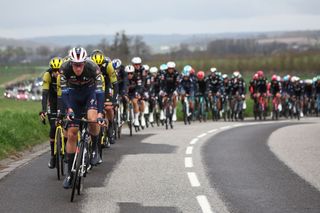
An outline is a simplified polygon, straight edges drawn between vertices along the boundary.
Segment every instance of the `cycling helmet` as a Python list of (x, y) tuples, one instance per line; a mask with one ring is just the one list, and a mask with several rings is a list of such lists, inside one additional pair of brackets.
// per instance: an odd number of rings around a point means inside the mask
[(222, 77), (224, 79), (228, 79), (228, 75), (227, 74), (223, 74)]
[(257, 80), (258, 78), (258, 74), (256, 72), (253, 76), (253, 80)]
[(211, 69), (210, 67), (210, 72), (213, 73), (217, 72), (217, 68), (213, 67)]
[(313, 77), (312, 82), (313, 80), (313, 83), (317, 81), (317, 77)]
[(142, 63), (142, 59), (139, 57), (133, 57), (131, 61), (133, 65), (134, 64), (141, 64)]
[(312, 79), (306, 79), (305, 82), (305, 84), (310, 85), (314, 82), (313, 81)]
[(125, 72), (129, 73), (133, 73), (135, 70), (135, 68), (131, 65), (127, 65), (125, 68)]
[(188, 69), (183, 69), (182, 74), (183, 77), (187, 77), (185, 76), (189, 77), (190, 75), (190, 69), (186, 68)]
[(289, 76), (287, 75), (283, 77), (283, 81), (285, 82), (289, 81)]
[(167, 67), (170, 68), (174, 69), (176, 66), (175, 62), (171, 61), (170, 60), (167, 64)]
[(258, 77), (264, 77), (264, 72), (262, 70), (258, 70), (260, 71), (257, 71)]
[(112, 59), (112, 64), (114, 69), (116, 69), (120, 68), (120, 67), (122, 63), (120, 59), (114, 59), (113, 61)]
[(198, 71), (197, 76), (197, 77), (199, 80), (203, 80), (205, 76), (205, 73), (202, 71)]
[(85, 49), (81, 47), (75, 47), (70, 50), (70, 53), (71, 61), (77, 63), (81, 63), (85, 61), (87, 57), (87, 53)]
[(319, 81), (320, 79), (320, 75), (317, 76), (317, 81)]
[(281, 78), (281, 76), (277, 76), (277, 80), (279, 83), (282, 79)]
[(92, 55), (91, 54), (91, 58), (97, 65), (101, 66), (104, 61), (105, 57), (102, 53), (98, 52), (96, 53)]
[(55, 69), (59, 69), (61, 66), (63, 61), (61, 57), (55, 57), (51, 59), (49, 63), (50, 68)]
[(150, 70), (151, 75), (152, 74), (156, 74), (158, 72), (158, 68), (156, 67), (151, 67)]
[(293, 83), (297, 81), (297, 77), (296, 76), (292, 76), (291, 79), (292, 84)]
[(145, 71), (149, 71), (150, 67), (147, 65), (143, 65), (143, 67)]
[(192, 71), (192, 67), (190, 65), (186, 65), (185, 67), (184, 65), (183, 71), (185, 71), (189, 73), (190, 74), (191, 69)]
[(277, 75), (274, 74), (274, 76), (273, 74), (271, 80), (274, 81), (278, 80), (277, 79)]
[(240, 75), (239, 71), (234, 71), (232, 77), (235, 78), (240, 78)]
[(161, 71), (167, 70), (168, 68), (167, 64), (161, 64), (163, 65), (159, 65), (161, 66), (159, 67)]
[(223, 76), (222, 75), (222, 73), (220, 72), (216, 72), (216, 75), (219, 77)]
[(296, 81), (300, 81), (300, 77), (296, 77)]
[(195, 74), (195, 70), (192, 68), (191, 67), (190, 74), (190, 75), (194, 75)]
[(104, 55), (103, 51), (99, 49), (96, 49), (92, 51), (90, 55), (91, 56), (95, 55), (95, 54), (99, 53), (103, 55)]

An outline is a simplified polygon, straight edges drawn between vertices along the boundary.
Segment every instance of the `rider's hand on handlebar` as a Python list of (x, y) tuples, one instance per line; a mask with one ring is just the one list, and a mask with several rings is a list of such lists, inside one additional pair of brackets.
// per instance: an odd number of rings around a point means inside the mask
[(75, 114), (71, 108), (69, 108), (68, 111), (67, 116), (67, 120), (71, 121), (74, 120), (75, 116)]

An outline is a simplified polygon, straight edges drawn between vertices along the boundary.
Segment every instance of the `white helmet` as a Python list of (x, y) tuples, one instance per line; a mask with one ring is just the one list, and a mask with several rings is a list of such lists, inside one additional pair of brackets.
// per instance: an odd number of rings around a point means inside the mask
[(114, 59), (113, 58), (112, 63), (114, 69), (118, 69), (121, 65), (122, 63), (120, 59)]
[(173, 70), (176, 66), (175, 62), (171, 61), (170, 60), (167, 64), (168, 69), (169, 68), (173, 68)]
[(313, 82), (313, 80), (311, 79), (306, 79), (305, 82), (307, 85), (311, 85)]
[(147, 65), (143, 65), (143, 67), (145, 71), (149, 71), (150, 67)]
[(76, 48), (72, 48), (69, 52), (69, 55), (71, 59), (71, 61), (76, 63), (80, 63), (85, 61), (87, 57), (87, 53), (85, 49), (81, 47), (74, 47)]
[(141, 64), (142, 63), (142, 59), (139, 57), (133, 57), (131, 61), (133, 65), (134, 64)]
[(233, 77), (236, 78), (240, 78), (240, 74), (239, 71), (234, 71), (233, 73)]
[(217, 72), (217, 68), (213, 67), (211, 68), (210, 69), (210, 70), (212, 73)]
[(156, 67), (151, 67), (150, 69), (150, 73), (153, 74), (157, 73), (158, 72), (158, 68)]
[(133, 73), (135, 70), (135, 68), (131, 65), (127, 65), (125, 68), (125, 72), (129, 73)]
[(292, 76), (291, 79), (292, 84), (293, 83), (297, 81), (297, 77), (296, 76)]

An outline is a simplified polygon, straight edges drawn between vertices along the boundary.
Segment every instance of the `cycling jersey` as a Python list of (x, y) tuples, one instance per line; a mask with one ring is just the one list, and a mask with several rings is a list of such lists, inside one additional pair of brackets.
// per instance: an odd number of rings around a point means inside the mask
[(175, 90), (176, 91), (179, 81), (179, 73), (175, 70), (171, 73), (170, 73), (167, 71), (163, 72), (161, 75), (161, 82), (160, 84), (161, 90), (168, 94), (172, 94)]
[(117, 77), (118, 79), (119, 93), (121, 96), (126, 95), (127, 95), (128, 81), (127, 73), (125, 72), (125, 68), (122, 64), (119, 69)]
[(308, 98), (312, 98), (311, 97), (313, 94), (313, 85), (311, 84), (307, 85), (305, 85), (304, 90), (305, 97), (306, 95)]
[(202, 80), (197, 80), (196, 83), (196, 91), (197, 95), (201, 95), (203, 96), (207, 94), (207, 80), (206, 78)]
[(190, 78), (186, 78), (182, 77), (184, 78), (180, 79), (179, 84), (179, 93), (182, 94), (187, 94), (191, 96), (194, 96), (194, 83), (192, 79)]
[(231, 93), (233, 95), (239, 94), (240, 95), (245, 95), (246, 93), (246, 86), (244, 80), (241, 78), (232, 78), (231, 81), (232, 88)]
[(266, 78), (261, 78), (263, 79), (258, 79), (256, 83), (256, 92), (258, 92), (262, 94), (267, 93), (267, 85), (268, 83)]
[(88, 59), (86, 60), (82, 74), (79, 76), (76, 75), (73, 70), (71, 61), (66, 62), (62, 65), (60, 69), (61, 75), (61, 79), (62, 99), (67, 109), (71, 108), (75, 113), (76, 118), (81, 118), (82, 114), (89, 109), (98, 109), (99, 114), (103, 112), (103, 101), (104, 97), (103, 93), (103, 79), (102, 79), (99, 67), (92, 61)]
[(222, 93), (223, 83), (220, 77), (215, 75), (215, 76), (210, 75), (208, 78), (207, 84), (208, 88), (209, 91), (215, 94), (215, 93), (220, 92), (218, 93)]
[(281, 93), (281, 83), (278, 81), (271, 81), (270, 90), (271, 95), (274, 96), (278, 93)]
[(57, 80), (57, 74), (59, 73), (54, 73), (54, 71), (50, 68), (44, 73), (43, 77), (43, 81), (42, 90), (43, 88), (42, 97), (42, 111), (45, 112), (47, 111), (47, 107), (49, 104), (50, 110), (52, 113), (56, 113), (57, 109), (57, 97), (58, 93)]

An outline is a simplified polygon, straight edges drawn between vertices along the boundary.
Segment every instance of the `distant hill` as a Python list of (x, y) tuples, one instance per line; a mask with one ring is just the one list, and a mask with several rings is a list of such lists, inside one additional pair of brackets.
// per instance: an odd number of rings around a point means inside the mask
[[(198, 48), (205, 48), (208, 42), (218, 39), (256, 39), (260, 42), (268, 43), (273, 42), (293, 43), (310, 45), (319, 44), (320, 38), (320, 30), (316, 31), (303, 31), (281, 32), (276, 32), (232, 33), (208, 34), (190, 34), (186, 35), (180, 34), (163, 35), (157, 34), (149, 34), (141, 35), (146, 43), (152, 48), (153, 52), (165, 52), (169, 50), (173, 47), (177, 47), (182, 43), (188, 44), (191, 49)], [(77, 35), (73, 36), (60, 36), (38, 37), (26, 39), (12, 39), (0, 38), (0, 48), (7, 46), (21, 46), (27, 48), (35, 48), (44, 45), (52, 47), (57, 46), (70, 46), (94, 44), (98, 44), (102, 39), (106, 39), (109, 44), (113, 42), (114, 35)], [(136, 35), (128, 35), (132, 37)]]

